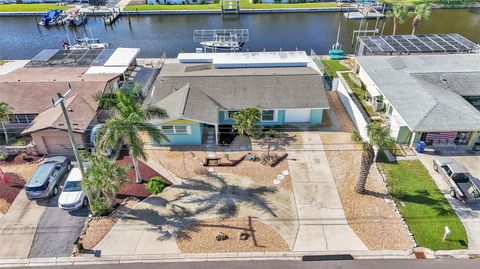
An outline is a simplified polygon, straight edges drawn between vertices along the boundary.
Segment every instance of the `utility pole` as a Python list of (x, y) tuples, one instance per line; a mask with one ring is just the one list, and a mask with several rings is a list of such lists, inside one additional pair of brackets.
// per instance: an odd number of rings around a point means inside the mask
[(52, 101), (53, 107), (55, 107), (59, 104), (60, 104), (64, 117), (67, 126), (69, 138), (73, 149), (76, 160), (77, 160), (78, 166), (82, 175), (82, 177), (85, 177), (85, 173), (82, 160), (79, 154), (77, 147), (75, 143), (72, 129), (68, 114), (64, 104), (67, 97), (71, 92), (72, 90), (70, 83), (68, 83), (68, 90), (63, 96), (61, 93), (57, 93), (58, 98), (60, 99), (55, 102), (52, 97)]

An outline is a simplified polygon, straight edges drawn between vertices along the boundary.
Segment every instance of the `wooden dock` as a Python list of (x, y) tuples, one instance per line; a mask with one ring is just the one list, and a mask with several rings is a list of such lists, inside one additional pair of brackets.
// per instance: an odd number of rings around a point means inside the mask
[(358, 11), (354, 12), (348, 12), (344, 13), (344, 15), (347, 19), (352, 20), (371, 19), (384, 18), (385, 16), (384, 14), (376, 9), (372, 6), (358, 6)]
[(115, 8), (115, 7), (111, 9), (110, 9), (109, 13), (105, 16), (103, 18), (105, 26), (106, 25), (111, 25), (117, 20), (121, 13), (121, 9), (119, 8)]
[(221, 0), (221, 9), (222, 15), (239, 15), (240, 13), (240, 0)]

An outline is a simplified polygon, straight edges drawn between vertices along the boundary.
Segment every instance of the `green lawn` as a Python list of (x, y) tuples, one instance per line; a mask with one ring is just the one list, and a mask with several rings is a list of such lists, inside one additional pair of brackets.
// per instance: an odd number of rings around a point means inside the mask
[(321, 64), (324, 66), (324, 70), (327, 76), (332, 77), (338, 77), (336, 73), (338, 71), (348, 71), (349, 69), (345, 66), (342, 64), (341, 64), (339, 60), (321, 60)]
[[(196, 4), (186, 5), (181, 4), (177, 5), (136, 5), (126, 6), (125, 10), (133, 11), (137, 10), (141, 11), (142, 10), (209, 10), (222, 9), (219, 3), (215, 4), (202, 4), (194, 5)], [(240, 5), (241, 9), (268, 9), (291, 8), (308, 8), (331, 7), (336, 7), (336, 3), (334, 2), (303, 3), (281, 4), (255, 4), (251, 3), (247, 0), (241, 0)]]
[(359, 101), (360, 101), (363, 108), (370, 118), (377, 115), (378, 113), (373, 109), (372, 105), (368, 104), (365, 100), (366, 94), (366, 90), (361, 87), (358, 87), (349, 76), (349, 73), (342, 73), (342, 75), (345, 80), (352, 91), (357, 97)]
[[(452, 209), (450, 205), (439, 190), (421, 162), (417, 160), (411, 161), (399, 161), (396, 163), (381, 163), (382, 170), (386, 173), (390, 191), (415, 238), (419, 245), (434, 250), (463, 249), (467, 248), (468, 241), (464, 227)], [(449, 227), (451, 232), (446, 241), (442, 241), (445, 226)], [(400, 202), (400, 199), (404, 203), (404, 207)]]
[(56, 4), (2, 4), (4, 5), (0, 5), (0, 12), (42, 12), (47, 11), (51, 9), (56, 9), (65, 10), (70, 8), (73, 6), (59, 6)]
[(0, 60), (0, 65), (2, 65), (7, 61), (4, 60)]

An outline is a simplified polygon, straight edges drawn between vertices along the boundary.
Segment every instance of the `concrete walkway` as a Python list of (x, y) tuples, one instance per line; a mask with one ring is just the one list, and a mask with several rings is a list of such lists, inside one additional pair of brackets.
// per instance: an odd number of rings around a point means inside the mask
[(34, 202), (29, 201), (26, 197), (24, 190), (22, 190), (18, 195), (8, 211), (0, 221), (0, 258), (27, 258), (29, 254), (34, 237), (36, 232), (37, 226), (46, 210), (46, 206), (41, 206)]
[(319, 132), (301, 132), (303, 139), (303, 145), (292, 145), (286, 148), (289, 154), (289, 164), (298, 216), (300, 224), (293, 251), (320, 251), (351, 250), (367, 250), (367, 248), (348, 225), (328, 162), (325, 154)]
[[(449, 193), (450, 192), (450, 188), (446, 182), (440, 174), (433, 170), (433, 159), (438, 156), (426, 154), (417, 154), (418, 158), (429, 172), (438, 187), (450, 204), (464, 226), (468, 237), (468, 249), (480, 249), (480, 203), (465, 204), (458, 200), (453, 198)], [(472, 175), (477, 178), (480, 178), (480, 156), (451, 156), (455, 159), (465, 165)]]

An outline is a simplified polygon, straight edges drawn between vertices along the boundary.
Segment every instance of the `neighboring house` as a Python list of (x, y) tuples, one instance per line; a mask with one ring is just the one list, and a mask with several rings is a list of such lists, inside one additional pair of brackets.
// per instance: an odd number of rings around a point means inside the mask
[(385, 112), (390, 128), (392, 137), (399, 143), (414, 145), (420, 140), (432, 143), (436, 140), (453, 139), (456, 144), (465, 145), (472, 149), (480, 144), (480, 54), (471, 54), (427, 55), (393, 56), (364, 56), (356, 58), (359, 66), (358, 74), (370, 95), (380, 104), (377, 108)]
[(207, 130), (215, 131), (215, 139), (218, 144), (219, 130), (233, 125), (232, 115), (240, 109), (258, 106), (261, 110), (261, 118), (260, 125), (283, 125), (291, 123), (300, 123), (313, 125), (322, 124), (324, 110), (330, 107), (325, 93), (323, 77), (313, 68), (314, 64), (304, 52), (265, 52), (263, 53), (220, 53), (212, 54), (208, 53), (178, 54), (178, 62), (164, 64), (145, 103), (165, 108), (170, 118), (162, 120), (153, 120), (152, 123), (157, 124), (170, 141), (164, 145), (196, 145), (201, 144)]
[(135, 58), (138, 53), (139, 49), (120, 48), (113, 50), (88, 50), (82, 51), (44, 50), (27, 64), (0, 76), (0, 99), (10, 105), (13, 109), (13, 117), (5, 123), (10, 132), (31, 136), (39, 154), (71, 154), (72, 150), (63, 114), (60, 107), (52, 107), (52, 100), (58, 100), (57, 92), (63, 94), (68, 90), (70, 85), (72, 90), (65, 103), (73, 129), (75, 141), (80, 149), (87, 145), (89, 129), (97, 122), (98, 103), (93, 100), (93, 95), (99, 93), (113, 93), (123, 84), (136, 65)]

